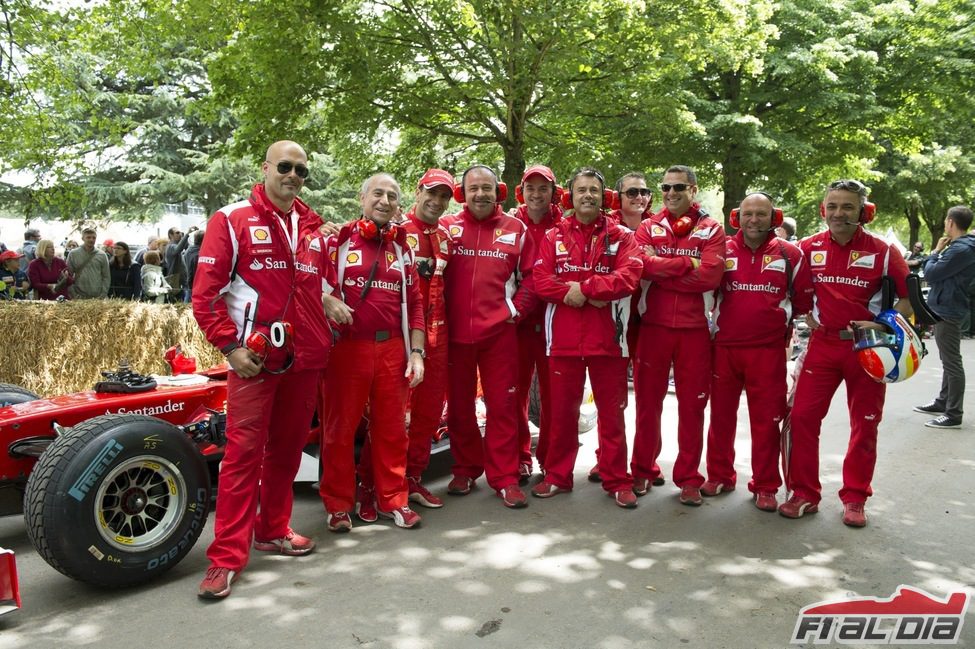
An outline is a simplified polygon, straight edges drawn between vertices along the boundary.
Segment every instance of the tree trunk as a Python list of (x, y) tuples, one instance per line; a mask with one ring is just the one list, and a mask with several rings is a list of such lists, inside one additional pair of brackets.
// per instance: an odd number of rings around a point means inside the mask
[(729, 222), (731, 210), (738, 207), (748, 187), (749, 180), (741, 168), (741, 161), (737, 151), (737, 145), (732, 144), (728, 150), (722, 165), (722, 187), (724, 195), (722, 210), (725, 230), (730, 234), (734, 234)]
[(918, 207), (913, 201), (904, 207), (904, 212), (909, 224), (909, 240), (908, 249), (912, 250), (915, 243), (919, 240), (920, 232), (920, 219), (918, 213)]

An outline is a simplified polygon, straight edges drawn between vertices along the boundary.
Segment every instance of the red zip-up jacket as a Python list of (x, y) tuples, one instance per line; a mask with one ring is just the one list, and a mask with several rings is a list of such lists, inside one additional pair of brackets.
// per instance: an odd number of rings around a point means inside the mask
[[(791, 320), (797, 314), (808, 313), (812, 307), (812, 281), (808, 266), (798, 246), (778, 238), (771, 231), (762, 245), (753, 252), (746, 243), (740, 230), (735, 236), (727, 239), (724, 274), (718, 289), (712, 320), (715, 345), (744, 346), (784, 345)], [(791, 272), (791, 294), (789, 276)]]
[[(412, 252), (406, 243), (407, 233), (402, 227), (396, 226), (394, 239), (388, 242), (381, 239), (372, 240), (362, 237), (358, 231), (358, 220), (343, 226), (338, 235), (330, 236), (327, 241), (328, 254), (336, 260), (336, 286), (327, 288), (330, 294), (339, 296), (353, 311), (353, 323), (339, 329), (344, 336), (373, 338), (377, 331), (402, 332), (407, 351), (411, 348), (409, 330), (414, 329), (424, 330), (423, 303)], [(368, 284), (366, 295), (361, 297)]]
[(479, 222), (464, 205), (460, 213), (440, 218), (441, 230), (447, 242), (448, 261), (445, 273), (445, 295), (449, 340), (456, 343), (472, 344), (495, 336), (507, 321), (532, 310), (538, 300), (531, 290), (531, 273), (535, 260), (535, 249), (525, 225), (519, 219), (506, 215), (498, 205), (493, 215)]
[[(532, 240), (536, 253), (539, 251), (544, 242), (546, 233), (563, 219), (563, 209), (559, 206), (552, 203), (548, 216), (542, 219), (538, 224), (534, 223), (528, 214), (528, 208), (524, 205), (519, 206), (514, 216), (524, 223)], [(534, 327), (543, 325), (546, 306), (543, 302), (539, 302), (530, 312), (523, 315), (519, 322), (519, 327), (529, 327), (534, 331)]]
[[(709, 326), (708, 317), (713, 306), (713, 292), (720, 282), (724, 269), (725, 235), (722, 225), (702, 210), (698, 204), (693, 204), (687, 214), (698, 219), (687, 235), (679, 237), (672, 231), (670, 214), (666, 208), (641, 223), (635, 235), (636, 242), (641, 251), (643, 246), (652, 245), (656, 250), (656, 257), (645, 257), (639, 310), (642, 322), (674, 328), (692, 328)], [(699, 264), (692, 262), (693, 257)]]
[(447, 262), (447, 243), (438, 225), (429, 225), (415, 216), (415, 205), (408, 212), (402, 226), (406, 233), (406, 244), (411, 250), (414, 256), (421, 295), (426, 328), (426, 348), (431, 349), (447, 343), (446, 310), (444, 296), (444, 273)]
[(872, 320), (880, 312), (882, 297), (882, 279), (885, 274), (893, 280), (897, 299), (907, 296), (906, 280), (908, 269), (901, 253), (883, 240), (859, 227), (851, 240), (843, 246), (833, 240), (828, 230), (804, 239), (798, 244), (809, 264), (814, 290), (813, 315), (828, 333), (836, 333), (846, 328), (851, 320)]
[[(220, 350), (231, 343), (243, 344), (252, 330), (269, 335), (270, 324), (277, 321), (290, 322), (294, 329), (294, 371), (325, 368), (332, 338), (322, 305), (323, 286), (335, 283), (334, 268), (325, 250), (323, 237), (319, 233), (321, 218), (304, 203), (296, 199), (290, 212), (282, 215), (267, 197), (262, 184), (256, 184), (250, 198), (221, 208), (210, 219), (200, 252), (192, 295), (193, 313), (208, 341)], [(274, 365), (285, 355), (284, 350), (273, 350), (270, 357)]]
[[(626, 330), (629, 319), (630, 299), (639, 281), (644, 261), (637, 251), (632, 233), (603, 212), (590, 226), (583, 225), (572, 215), (565, 218), (546, 234), (534, 272), (534, 289), (540, 298), (548, 303), (545, 312), (545, 327), (548, 355), (581, 357), (594, 356), (628, 357)], [(580, 282), (580, 289), (587, 298), (607, 302), (606, 306), (598, 307), (588, 302), (581, 307), (572, 307), (563, 303), (570, 281)]]

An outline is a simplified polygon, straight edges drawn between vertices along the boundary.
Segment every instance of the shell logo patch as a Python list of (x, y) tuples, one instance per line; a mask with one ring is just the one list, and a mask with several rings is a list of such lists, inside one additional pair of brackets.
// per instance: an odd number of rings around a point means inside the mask
[(360, 253), (355, 251), (349, 251), (346, 256), (346, 266), (359, 266), (362, 262), (362, 258)]
[(260, 244), (271, 243), (271, 237), (269, 229), (265, 226), (249, 226), (250, 240), (252, 244)]
[(872, 269), (875, 267), (876, 259), (876, 253), (867, 253), (859, 251), (851, 251), (848, 268), (863, 268)]
[(771, 271), (786, 272), (786, 268), (785, 259), (780, 257), (777, 258), (772, 255), (764, 255), (763, 260), (762, 271), (770, 270)]
[(419, 243), (418, 238), (415, 234), (408, 234), (406, 238), (406, 243), (412, 250), (417, 251)]
[(458, 225), (451, 225), (448, 231), (451, 238), (461, 237), (463, 233), (463, 227)]
[(556, 246), (555, 250), (557, 255), (567, 255), (568, 251), (564, 241), (560, 240), (556, 242)]
[(737, 270), (737, 257), (732, 258), (725, 259), (725, 271), (732, 271)]
[(665, 229), (659, 225), (654, 225), (651, 229), (651, 236), (664, 236), (666, 233)]
[(811, 254), (810, 259), (810, 265), (814, 267), (822, 267), (826, 265), (827, 257), (827, 251), (816, 251)]

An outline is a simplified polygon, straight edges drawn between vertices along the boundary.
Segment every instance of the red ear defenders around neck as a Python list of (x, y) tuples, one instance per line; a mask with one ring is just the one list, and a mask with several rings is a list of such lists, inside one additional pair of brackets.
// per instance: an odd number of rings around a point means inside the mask
[[(617, 193), (610, 189), (604, 189), (600, 209), (618, 209), (619, 197)], [(560, 200), (562, 208), (568, 210), (573, 208), (572, 194), (571, 189), (566, 189), (562, 191)]]
[(278, 369), (271, 369), (265, 366), (263, 370), (271, 374), (280, 374), (286, 371), (293, 365), (294, 359), (292, 344), (294, 333), (293, 324), (283, 321), (278, 321), (270, 324), (269, 335), (258, 332), (252, 332), (245, 341), (245, 347), (258, 356), (265, 364), (272, 349), (285, 349), (289, 352), (283, 366)]
[[(783, 210), (773, 207), (772, 211), (771, 228), (774, 229), (778, 227), (782, 224), (784, 216)], [(732, 228), (740, 229), (740, 208), (734, 208), (731, 212), (729, 218), (729, 222)]]
[(697, 221), (697, 218), (685, 214), (676, 219), (671, 225), (671, 229), (677, 237), (681, 237), (685, 236), (691, 232)]
[[(859, 216), (859, 223), (863, 225), (869, 224), (874, 220), (876, 213), (876, 205), (868, 201), (867, 200), (861, 208)], [(826, 218), (826, 212), (825, 203), (821, 202), (820, 205), (820, 213), (822, 218)]]
[(360, 236), (368, 240), (376, 240), (380, 239), (384, 242), (392, 241), (396, 235), (396, 227), (388, 223), (381, 227), (372, 220), (363, 218), (357, 221), (357, 230)]
[[(565, 193), (564, 189), (558, 185), (554, 185), (553, 195), (551, 203), (556, 205), (560, 204)], [(520, 184), (515, 187), (515, 199), (520, 204), (525, 204), (523, 185)]]

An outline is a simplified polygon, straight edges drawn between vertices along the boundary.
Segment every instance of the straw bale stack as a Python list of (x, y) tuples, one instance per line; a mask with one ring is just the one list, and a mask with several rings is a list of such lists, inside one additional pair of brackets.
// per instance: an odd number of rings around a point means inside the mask
[(42, 301), (22, 302), (0, 301), (0, 331), (5, 331), (5, 340), (0, 352), (0, 382), (17, 384), (45, 397), (92, 388), (101, 378), (100, 371), (116, 368), (121, 358), (128, 359), (131, 369), (141, 373), (169, 374), (169, 368), (163, 357), (164, 350), (179, 343), (187, 355), (196, 357), (200, 370), (224, 360), (218, 351), (208, 344), (196, 323), (188, 305), (166, 305), (106, 299), (69, 301), (59, 303)]

